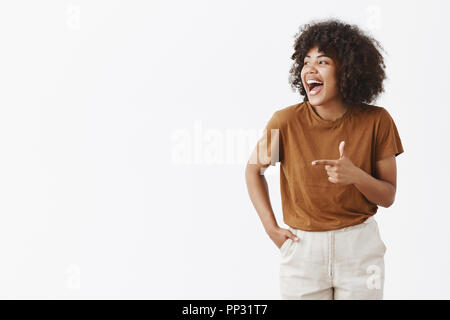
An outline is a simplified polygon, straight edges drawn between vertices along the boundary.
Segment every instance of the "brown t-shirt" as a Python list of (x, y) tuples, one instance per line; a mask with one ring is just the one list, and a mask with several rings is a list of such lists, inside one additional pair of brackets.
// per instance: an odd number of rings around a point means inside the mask
[(284, 223), (294, 228), (309, 231), (321, 231), (332, 230), (361, 223), (377, 212), (378, 206), (371, 202), (352, 184), (344, 186), (336, 184), (328, 180), (328, 175), (323, 165), (313, 166), (312, 161), (322, 159), (340, 159), (339, 143), (345, 140), (345, 153), (357, 167), (374, 176), (375, 162), (391, 155), (397, 156), (404, 151), (395, 123), (386, 109), (382, 107), (364, 104), (356, 108), (350, 108), (337, 120), (325, 120), (318, 115), (309, 102), (301, 102), (275, 111), (265, 128), (264, 133), (257, 145), (258, 162), (274, 165), (280, 161), (280, 185)]

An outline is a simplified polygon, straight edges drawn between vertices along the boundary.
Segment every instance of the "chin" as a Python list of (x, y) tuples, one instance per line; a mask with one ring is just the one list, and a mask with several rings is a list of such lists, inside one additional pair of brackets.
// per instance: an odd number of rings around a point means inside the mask
[(337, 96), (326, 92), (324, 92), (316, 96), (309, 96), (308, 94), (308, 99), (309, 103), (313, 106), (319, 106), (323, 105), (328, 102), (332, 100)]
[(320, 105), (325, 104), (323, 103), (327, 100), (325, 98), (321, 97), (314, 97), (316, 96), (310, 97), (308, 95), (308, 100), (311, 105), (314, 106)]

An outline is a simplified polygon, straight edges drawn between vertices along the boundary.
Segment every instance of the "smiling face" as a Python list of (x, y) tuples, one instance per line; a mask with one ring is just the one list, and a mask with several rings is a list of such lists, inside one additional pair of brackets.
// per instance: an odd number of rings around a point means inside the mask
[(322, 52), (318, 51), (318, 47), (315, 46), (309, 50), (306, 55), (301, 73), (302, 82), (307, 94), (310, 104), (314, 106), (323, 105), (332, 100), (336, 99), (340, 99), (340, 94), (339, 90), (337, 73), (338, 67), (338, 62), (330, 56)]

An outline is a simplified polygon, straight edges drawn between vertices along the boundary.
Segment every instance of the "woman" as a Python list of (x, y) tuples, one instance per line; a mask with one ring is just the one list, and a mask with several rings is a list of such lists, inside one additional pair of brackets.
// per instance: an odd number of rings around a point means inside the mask
[[(394, 202), (396, 190), (396, 156), (404, 151), (394, 120), (385, 108), (369, 104), (382, 92), (385, 75), (383, 58), (377, 47), (382, 48), (376, 40), (362, 32), (357, 26), (347, 24), (335, 19), (303, 25), (295, 41), (290, 83), (304, 97), (303, 102), (285, 107), (274, 112), (246, 167), (246, 182), (250, 197), (268, 235), (280, 250), (280, 290), (283, 299), (382, 299), (384, 283), (384, 256), (386, 247), (380, 236), (377, 223), (373, 217), (379, 206), (390, 207)], [(278, 226), (270, 202), (264, 169), (280, 161), (280, 185), (284, 223), (289, 226), (287, 230)]]

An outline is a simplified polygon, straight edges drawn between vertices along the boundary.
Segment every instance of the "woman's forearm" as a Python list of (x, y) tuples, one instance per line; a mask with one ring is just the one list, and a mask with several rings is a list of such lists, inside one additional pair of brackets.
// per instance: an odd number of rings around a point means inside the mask
[(392, 205), (394, 201), (395, 197), (396, 190), (394, 186), (390, 183), (386, 181), (380, 180), (375, 178), (363, 170), (361, 168), (357, 180), (354, 184), (357, 189), (371, 202), (386, 208)]
[(245, 173), (246, 177), (246, 182), (248, 191), (250, 198), (265, 229), (266, 233), (270, 233), (274, 229), (278, 227), (278, 226), (270, 201), (268, 185), (266, 180), (264, 174), (260, 174), (255, 170), (250, 170), (248, 167)]

